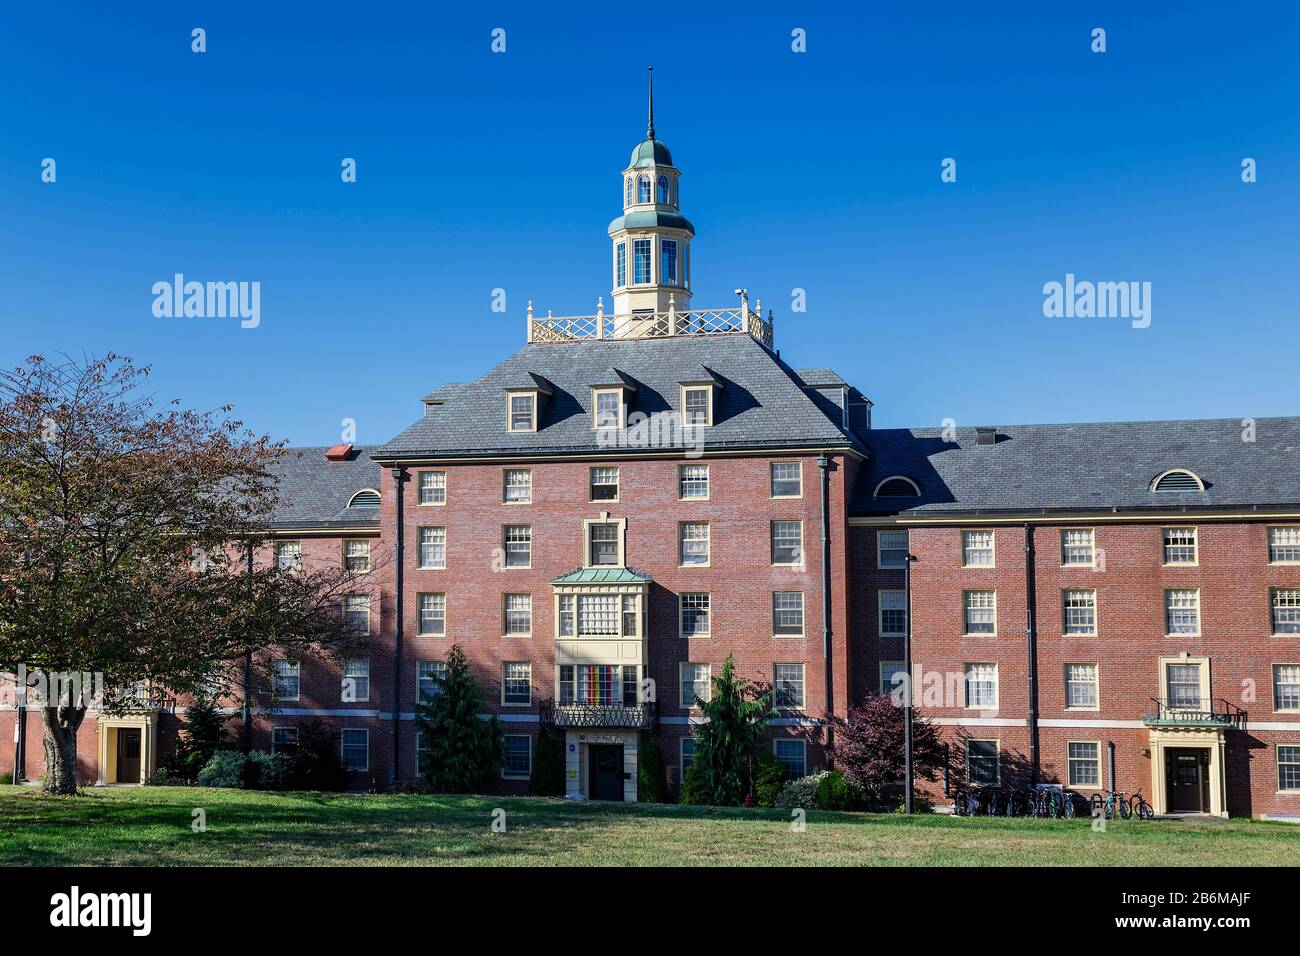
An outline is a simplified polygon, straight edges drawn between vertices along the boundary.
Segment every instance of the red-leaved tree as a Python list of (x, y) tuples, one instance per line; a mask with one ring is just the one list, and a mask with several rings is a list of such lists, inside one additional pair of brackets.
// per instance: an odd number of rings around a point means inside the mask
[[(850, 708), (847, 717), (831, 716), (830, 721), (834, 728), (832, 755), (834, 767), (871, 802), (880, 802), (887, 787), (896, 783), (904, 777), (904, 711), (890, 694), (868, 695), (861, 705)], [(934, 724), (914, 709), (912, 722), (914, 779), (935, 781), (943, 763), (943, 748)]]

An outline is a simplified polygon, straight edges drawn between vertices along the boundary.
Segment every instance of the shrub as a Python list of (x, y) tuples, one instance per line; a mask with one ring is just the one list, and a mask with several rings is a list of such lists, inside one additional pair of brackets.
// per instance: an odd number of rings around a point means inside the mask
[(786, 769), (772, 752), (762, 751), (755, 762), (753, 795), (756, 804), (761, 807), (774, 807), (777, 798), (788, 777)]
[(662, 752), (658, 745), (646, 735), (641, 741), (638, 758), (638, 802), (661, 803), (668, 802), (666, 774)]
[(274, 754), (264, 751), (253, 751), (248, 754), (243, 770), (246, 789), (273, 790), (289, 789), (291, 780), (292, 758), (283, 754)]
[(539, 796), (562, 796), (565, 792), (565, 769), (564, 756), (561, 744), (549, 733), (542, 731), (538, 736), (534, 747), (532, 775), (530, 779), (530, 793)]
[[(913, 809), (914, 813), (931, 813), (934, 809), (933, 803), (921, 794), (913, 792)], [(897, 804), (893, 812), (899, 814), (905, 814), (906, 810), (905, 797), (901, 795), (897, 799)]]
[(817, 794), (822, 778), (828, 774), (825, 770), (811, 775), (788, 781), (782, 788), (775, 801), (775, 807), (789, 809), (793, 808), (812, 809), (818, 809)]
[(6, 772), (0, 775), (0, 785), (9, 785), (13, 784), (13, 774), (10, 772)]
[(701, 765), (693, 762), (685, 775), (681, 785), (679, 798), (681, 803), (692, 805), (701, 805), (710, 803), (711, 792), (708, 786), (707, 777)]
[(818, 808), (826, 810), (852, 810), (862, 808), (864, 801), (861, 792), (846, 780), (845, 775), (837, 770), (823, 773), (817, 787), (816, 799)]
[(190, 782), (185, 776), (177, 772), (178, 771), (169, 763), (158, 767), (155, 771), (148, 775), (145, 781), (145, 786), (183, 786)]
[(246, 759), (242, 753), (228, 750), (215, 752), (209, 761), (197, 774), (198, 786), (230, 788), (240, 788), (243, 784), (243, 776)]
[(199, 772), (226, 743), (225, 724), (229, 717), (221, 713), (213, 699), (199, 699), (190, 707), (184, 723), (179, 730), (176, 751), (164, 764), (170, 772), (191, 782), (195, 780)]
[[(831, 717), (834, 729), (833, 761), (848, 782), (872, 805), (882, 804), (885, 795), (904, 774), (904, 711), (892, 694), (869, 695), (861, 706), (850, 708), (847, 718)], [(934, 724), (914, 708), (912, 721), (913, 767), (915, 779), (932, 781), (937, 779), (944, 760), (943, 747)]]

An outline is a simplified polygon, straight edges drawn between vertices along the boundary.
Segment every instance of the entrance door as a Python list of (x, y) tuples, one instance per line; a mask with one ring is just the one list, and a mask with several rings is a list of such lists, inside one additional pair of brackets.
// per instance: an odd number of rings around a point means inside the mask
[(1168, 812), (1209, 812), (1209, 750), (1202, 748), (1172, 748), (1166, 750), (1166, 763), (1168, 806)]
[(117, 732), (117, 783), (140, 783), (141, 729), (119, 728)]
[(623, 745), (589, 745), (589, 764), (590, 798), (595, 800), (622, 801), (624, 796)]

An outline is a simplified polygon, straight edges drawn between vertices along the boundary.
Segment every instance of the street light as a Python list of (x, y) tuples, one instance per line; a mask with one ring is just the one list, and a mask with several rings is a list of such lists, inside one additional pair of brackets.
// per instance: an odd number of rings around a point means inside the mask
[(913, 691), (911, 645), (912, 617), (910, 595), (910, 564), (918, 559), (909, 552), (905, 555), (904, 576), (905, 614), (904, 647), (905, 679), (904, 718), (904, 740), (905, 814), (913, 814), (913, 751), (912, 728), (912, 701)]

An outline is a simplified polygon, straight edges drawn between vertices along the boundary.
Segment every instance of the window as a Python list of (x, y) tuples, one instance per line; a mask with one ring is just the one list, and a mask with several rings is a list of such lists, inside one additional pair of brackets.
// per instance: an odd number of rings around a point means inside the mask
[(682, 663), (680, 667), (680, 700), (683, 708), (697, 707), (697, 700), (706, 702), (710, 699), (711, 689), (711, 665), (706, 663)]
[(504, 473), (504, 502), (509, 503), (531, 503), (531, 469), (506, 469)]
[(1168, 663), (1166, 667), (1166, 686), (1168, 706), (1172, 708), (1195, 710), (1201, 710), (1203, 700), (1201, 680), (1201, 665), (1197, 663)]
[(298, 727), (272, 727), (271, 753), (291, 753), (296, 750), (298, 743)]
[(505, 594), (504, 599), (504, 635), (525, 635), (531, 633), (531, 594)]
[(634, 182), (633, 177), (629, 176), (625, 180), (625, 206), (629, 206), (633, 204), (633, 194)]
[(419, 569), (446, 569), (446, 527), (418, 527)]
[[(641, 702), (637, 677), (638, 668), (634, 665), (624, 665), (622, 669), (622, 701), (624, 707), (636, 707)], [(647, 701), (651, 698), (647, 697)]]
[(892, 693), (898, 685), (905, 680), (907, 671), (905, 661), (889, 661), (879, 663), (879, 688), (881, 693)]
[(446, 595), (442, 593), (423, 593), (418, 595), (418, 622), (417, 633), (421, 636), (443, 636), (446, 632)]
[(773, 462), (770, 466), (770, 477), (771, 497), (776, 498), (790, 497), (797, 498), (802, 496), (801, 468), (801, 462)]
[(693, 736), (688, 736), (681, 739), (681, 748), (680, 781), (684, 781), (688, 770), (694, 760), (696, 742)]
[(1067, 709), (1097, 709), (1099, 697), (1098, 692), (1098, 668), (1096, 664), (1084, 663), (1067, 663), (1065, 667), (1065, 705)]
[(427, 773), (430, 750), (428, 739), (426, 733), (417, 727), (414, 734), (416, 749), (416, 768), (417, 776), (423, 777)]
[(378, 491), (371, 489), (366, 489), (356, 493), (349, 501), (348, 507), (352, 509), (378, 509), (380, 506), (381, 498)]
[(367, 659), (352, 659), (344, 662), (342, 671), (341, 688), (341, 701), (346, 703), (355, 702), (365, 702), (369, 700), (370, 663)]
[(1197, 529), (1193, 527), (1180, 527), (1163, 529), (1164, 555), (1164, 564), (1169, 565), (1197, 565)]
[(558, 669), (560, 704), (582, 703), (609, 706), (636, 706), (638, 700), (637, 667), (633, 665), (576, 665), (560, 665)]
[(633, 595), (622, 595), (622, 637), (636, 637), (638, 633), (638, 625), (637, 598)]
[(670, 203), (669, 181), (667, 175), (659, 175), (657, 181), (657, 203), (665, 205)]
[(1272, 620), (1272, 633), (1277, 634), (1293, 634), (1300, 633), (1300, 589), (1288, 588), (1280, 588), (1271, 590)]
[(999, 786), (1000, 779), (999, 741), (970, 739), (967, 743), (967, 772), (969, 784), (973, 786)]
[(906, 634), (907, 620), (907, 608), (906, 593), (901, 590), (887, 590), (878, 592), (879, 606), (879, 631), (882, 636), (901, 636)]
[(1066, 529), (1061, 531), (1062, 561), (1062, 566), (1079, 566), (1090, 567), (1094, 565), (1094, 533), (1092, 529)]
[(680, 598), (680, 625), (682, 637), (707, 637), (710, 633), (710, 593), (681, 593)]
[(963, 531), (962, 535), (963, 565), (969, 567), (994, 567), (994, 531)]
[(503, 667), (503, 685), (502, 704), (510, 706), (526, 706), (531, 704), (531, 662), (504, 662)]
[(712, 386), (682, 386), (682, 422), (684, 426), (708, 426), (712, 424)]
[(1300, 791), (1300, 745), (1278, 745), (1277, 749), (1279, 790), (1289, 792)]
[(344, 620), (346, 628), (350, 633), (358, 635), (368, 634), (370, 630), (370, 597), (366, 595), (353, 595), (344, 595)]
[(447, 476), (445, 471), (422, 471), (418, 473), (419, 489), (419, 504), (433, 506), (446, 504), (446, 482)]
[(1274, 563), (1295, 563), (1300, 562), (1300, 526), (1288, 526), (1286, 527), (1272, 527), (1268, 529), (1269, 549), (1269, 562)]
[(992, 709), (998, 706), (998, 684), (997, 663), (972, 663), (965, 666), (966, 707), (974, 709)]
[(779, 739), (774, 741), (774, 753), (778, 761), (784, 768), (789, 779), (793, 780), (798, 779), (806, 775), (806, 746), (803, 740)]
[(1073, 786), (1091, 788), (1098, 788), (1100, 784), (1100, 746), (1098, 742), (1067, 742), (1068, 785)]
[(647, 204), (652, 202), (651, 185), (651, 177), (647, 174), (641, 174), (638, 179), (638, 194), (637, 198), (638, 204)]
[(1191, 492), (1204, 491), (1204, 483), (1198, 476), (1187, 470), (1175, 469), (1166, 472), (1156, 478), (1153, 483), (1152, 488), (1153, 492)]
[(602, 389), (593, 391), (593, 411), (594, 419), (593, 424), (595, 428), (621, 428), (623, 423), (623, 396), (622, 389)]
[(346, 728), (341, 731), (341, 754), (343, 762), (346, 768), (352, 771), (364, 772), (368, 770), (368, 729)]
[(441, 681), (445, 679), (447, 670), (445, 662), (429, 660), (422, 660), (417, 662), (417, 685), (418, 699), (422, 702), (428, 702), (442, 690)]
[(531, 566), (531, 525), (506, 525), (503, 529), (503, 540), (505, 556), (505, 567), (510, 568), (527, 568)]
[(909, 533), (906, 529), (901, 531), (880, 531), (877, 536), (878, 556), (878, 569), (903, 569), (906, 565), (909, 552)]
[(615, 467), (592, 467), (590, 471), (590, 501), (617, 501), (619, 496), (619, 469)]
[(773, 635), (778, 636), (801, 636), (804, 632), (804, 595), (802, 591), (773, 591)]
[(651, 271), (652, 239), (633, 239), (634, 284), (647, 284), (651, 282)]
[(706, 522), (686, 522), (679, 525), (680, 562), (683, 566), (692, 565), (708, 565), (710, 561), (710, 525)]
[(345, 540), (344, 547), (344, 564), (347, 571), (355, 573), (367, 573), (371, 570), (370, 555), (370, 540)]
[(536, 431), (535, 420), (536, 396), (530, 393), (508, 395), (509, 413), (508, 420), (509, 431)]
[(1274, 710), (1279, 711), (1295, 711), (1300, 710), (1300, 665), (1294, 664), (1274, 665), (1273, 671), (1274, 693)]
[(580, 635), (596, 637), (620, 637), (619, 620), (620, 606), (619, 595), (592, 594), (578, 596), (578, 625)]
[(774, 679), (775, 707), (782, 709), (802, 709), (805, 704), (804, 664), (800, 663), (786, 664), (774, 664)]
[(627, 247), (625, 242), (621, 242), (616, 245), (616, 261), (615, 265), (616, 271), (616, 287), (623, 287), (627, 285)]
[(920, 493), (919, 486), (910, 478), (903, 476), (893, 476), (883, 480), (877, 485), (873, 496), (877, 498), (908, 497), (917, 497)]
[(620, 525), (613, 522), (593, 522), (588, 525), (590, 566), (618, 566), (620, 562)]
[(676, 286), (680, 284), (678, 272), (678, 244), (676, 240), (668, 239), (660, 239), (661, 258), (660, 279), (661, 284)]
[(1093, 635), (1097, 634), (1096, 619), (1096, 592), (1092, 589), (1071, 589), (1064, 592), (1063, 600), (1064, 618), (1064, 634), (1069, 635)]
[(964, 592), (964, 634), (996, 634), (996, 592), (991, 590), (973, 590)]
[(1166, 633), (1170, 635), (1199, 633), (1199, 592), (1195, 590), (1166, 590)]
[(576, 597), (571, 594), (562, 594), (557, 597), (557, 637), (575, 637), (575, 615)]
[(528, 779), (531, 775), (532, 764), (531, 757), (531, 745), (532, 741), (530, 735), (520, 735), (508, 734), (503, 736), (504, 748), (504, 760), (502, 776), (508, 779)]
[(280, 659), (273, 662), (273, 695), (276, 701), (295, 701), (299, 700), (300, 684), (299, 680), (300, 666), (298, 662)]
[(301, 570), (301, 544), (297, 541), (282, 541), (275, 544), (275, 555), (276, 567), (281, 570), (296, 571)]
[(802, 521), (781, 520), (771, 522), (771, 564), (776, 565), (799, 565), (803, 562), (802, 543)]
[(683, 499), (707, 499), (709, 495), (709, 465), (681, 465), (679, 469), (679, 496)]

